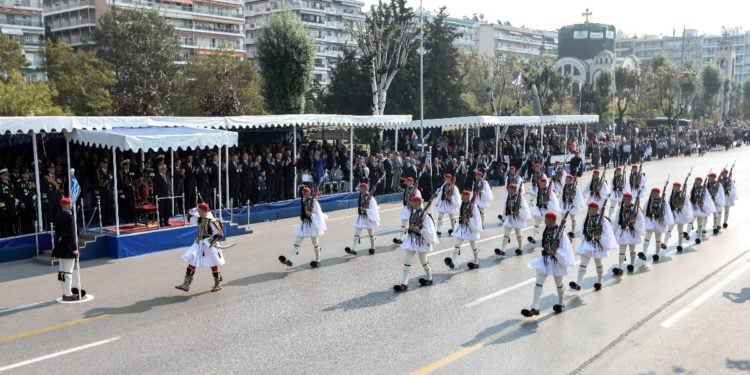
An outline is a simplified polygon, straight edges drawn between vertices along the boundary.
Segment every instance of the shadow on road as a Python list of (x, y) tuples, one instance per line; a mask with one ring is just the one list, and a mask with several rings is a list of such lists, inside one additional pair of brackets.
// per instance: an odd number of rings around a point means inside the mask
[(750, 300), (750, 288), (743, 288), (739, 293), (725, 292), (724, 291), (723, 296), (731, 301), (731, 302), (739, 304), (744, 303), (749, 300)]
[(342, 310), (346, 311), (385, 305), (394, 302), (399, 295), (392, 290), (372, 292), (362, 296), (351, 299), (323, 309), (322, 311), (327, 312)]
[(98, 308), (90, 310), (84, 313), (84, 316), (88, 318), (101, 315), (119, 315), (141, 313), (152, 310), (153, 308), (186, 302), (195, 297), (209, 293), (211, 292), (207, 290), (198, 293), (172, 296), (163, 296), (137, 302), (128, 306), (108, 308)]
[(726, 362), (726, 366), (728, 369), (737, 370), (748, 373), (750, 373), (750, 360), (733, 360), (727, 357)]

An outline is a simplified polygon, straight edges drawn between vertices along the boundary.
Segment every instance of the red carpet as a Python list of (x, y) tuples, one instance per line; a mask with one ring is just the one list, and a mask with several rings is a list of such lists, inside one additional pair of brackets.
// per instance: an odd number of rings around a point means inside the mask
[[(141, 222), (136, 227), (134, 224), (120, 225), (120, 234), (128, 234), (139, 233), (148, 231), (159, 230), (156, 221), (151, 221), (148, 226), (144, 226)], [(162, 228), (160, 229), (175, 227), (179, 227), (184, 225), (184, 220), (170, 220), (169, 222), (171, 226)], [(103, 227), (104, 231), (112, 232), (116, 232), (116, 226)]]

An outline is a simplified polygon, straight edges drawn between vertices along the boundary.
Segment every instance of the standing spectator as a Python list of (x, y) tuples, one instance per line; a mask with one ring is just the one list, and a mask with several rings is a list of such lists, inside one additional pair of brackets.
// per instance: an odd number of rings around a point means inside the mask
[(393, 170), (393, 176), (391, 186), (391, 191), (395, 192), (400, 191), (400, 187), (403, 167), (404, 163), (401, 157), (399, 152), (394, 152), (396, 153), (392, 154), (391, 163)]
[(186, 201), (185, 203), (186, 207), (197, 207), (198, 202), (197, 201), (196, 191), (197, 183), (196, 177), (197, 171), (197, 167), (194, 163), (193, 156), (192, 154), (188, 154), (187, 159), (184, 170), (184, 186), (186, 194)]
[(242, 206), (241, 195), (243, 166), (239, 160), (239, 156), (235, 154), (232, 158), (231, 162), (228, 168), (229, 178), (229, 184), (230, 196), (229, 203), (230, 207)]
[(167, 172), (166, 164), (162, 163), (158, 165), (158, 174), (154, 180), (154, 192), (158, 203), (159, 217), (159, 226), (170, 226), (169, 220), (172, 215), (171, 212), (171, 199), (162, 199), (171, 196), (171, 179)]
[[(183, 196), (185, 184), (184, 184), (186, 172), (181, 159), (175, 159), (174, 165), (172, 169), (173, 181), (174, 181), (173, 188), (173, 192), (174, 196), (178, 197)], [(187, 207), (187, 202), (183, 202), (180, 200), (175, 200), (175, 207), (179, 214), (183, 214), (182, 210), (183, 204)]]
[(96, 172), (95, 193), (99, 198), (101, 202), (101, 211), (103, 219), (103, 224), (107, 225), (112, 224), (114, 220), (113, 209), (113, 177), (109, 172), (107, 159), (103, 159), (100, 163), (100, 167)]
[(210, 189), (210, 171), (209, 167), (207, 163), (206, 157), (201, 157), (198, 167), (196, 170), (196, 177), (198, 190), (200, 195), (198, 201), (201, 202), (211, 202)]

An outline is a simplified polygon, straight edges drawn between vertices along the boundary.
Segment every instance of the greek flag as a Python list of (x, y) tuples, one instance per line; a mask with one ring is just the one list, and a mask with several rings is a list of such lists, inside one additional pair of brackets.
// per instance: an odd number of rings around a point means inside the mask
[(75, 176), (74, 171), (71, 171), (72, 178), (71, 181), (71, 198), (73, 202), (76, 202), (78, 197), (79, 197), (81, 189), (79, 184)]

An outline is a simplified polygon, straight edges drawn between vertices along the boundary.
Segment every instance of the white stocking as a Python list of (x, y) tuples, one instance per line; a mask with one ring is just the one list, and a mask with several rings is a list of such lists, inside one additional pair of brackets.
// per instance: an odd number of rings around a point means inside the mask
[(543, 290), (543, 286), (546, 279), (548, 275), (538, 272), (536, 276), (536, 284), (534, 288), (533, 295), (533, 299), (531, 307), (532, 309), (539, 310), (539, 303)]
[(58, 277), (64, 279), (60, 281), (62, 295), (68, 297), (72, 296), (71, 288), (72, 286), (73, 273), (75, 262), (75, 257), (70, 259), (59, 259), (59, 272)]
[(429, 262), (427, 259), (427, 254), (423, 252), (419, 252), (418, 254), (421, 265), (422, 264), (426, 274), (426, 279), (428, 280), (432, 280), (433, 276), (432, 275), (432, 270)]
[(303, 237), (301, 237), (297, 236), (296, 238), (292, 249), (287, 257), (287, 260), (292, 261), (293, 261), (295, 257), (299, 254), (299, 249), (301, 244), (303, 240)]
[(408, 284), (410, 268), (415, 255), (416, 255), (416, 252), (415, 252), (407, 250), (405, 252), (404, 265), (401, 284), (406, 285)]

